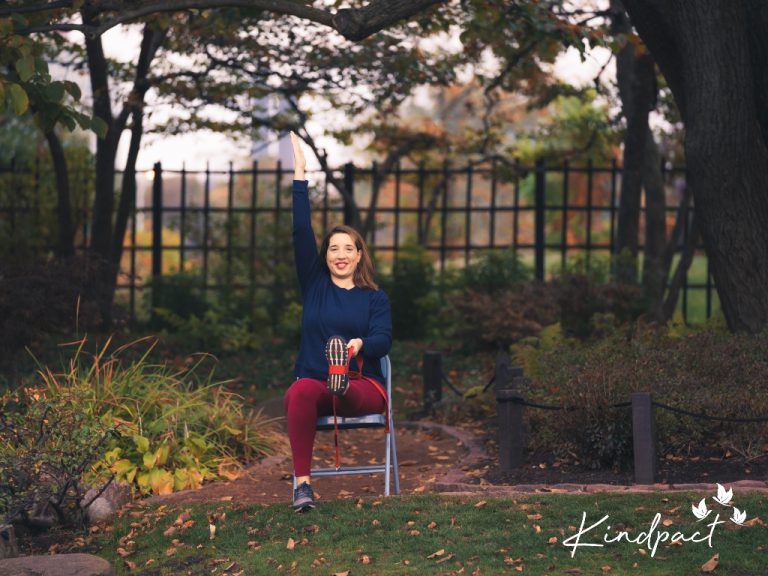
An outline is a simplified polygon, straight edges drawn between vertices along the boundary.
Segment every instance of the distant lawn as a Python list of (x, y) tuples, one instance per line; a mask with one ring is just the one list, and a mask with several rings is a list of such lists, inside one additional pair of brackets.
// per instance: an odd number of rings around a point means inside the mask
[[(763, 575), (768, 561), (768, 530), (762, 520), (768, 518), (766, 499), (758, 494), (735, 494), (733, 504), (746, 512), (753, 525), (738, 527), (729, 520), (732, 510), (715, 503), (710, 494), (678, 493), (651, 493), (647, 494), (533, 495), (515, 499), (490, 499), (429, 496), (399, 497), (377, 500), (320, 502), (317, 509), (307, 514), (296, 514), (285, 504), (244, 507), (231, 502), (181, 507), (137, 509), (117, 520), (113, 532), (102, 538), (100, 554), (112, 562), (117, 574), (284, 574), (384, 574), (497, 574), (508, 573), (547, 574), (628, 574), (677, 575), (699, 574), (700, 568), (719, 552), (716, 575)], [(602, 542), (609, 523), (608, 538), (615, 536), (617, 528), (626, 530), (633, 539), (649, 528), (657, 511), (662, 517), (656, 531), (682, 532), (688, 540), (697, 530), (705, 537), (717, 512), (725, 524), (715, 526), (710, 549), (706, 543), (660, 544), (654, 558), (648, 545), (619, 542), (600, 548), (578, 548), (573, 559), (562, 541), (575, 534), (586, 511), (586, 528), (608, 513), (610, 519), (581, 538), (581, 542)], [(712, 513), (697, 524), (690, 508), (705, 496)], [(185, 510), (190, 511), (186, 529), (177, 528), (173, 534), (163, 534)], [(227, 514), (218, 524), (214, 540), (210, 539), (208, 514)], [(131, 571), (124, 561), (134, 563)]]

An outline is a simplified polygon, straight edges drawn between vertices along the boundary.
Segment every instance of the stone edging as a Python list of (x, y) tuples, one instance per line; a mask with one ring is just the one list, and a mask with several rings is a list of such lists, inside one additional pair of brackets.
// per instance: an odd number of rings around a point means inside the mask
[[(584, 493), (588, 494), (609, 492), (622, 493), (639, 493), (659, 491), (679, 492), (686, 491), (716, 491), (717, 483), (689, 483), (671, 484), (659, 483), (647, 485), (640, 484), (618, 485), (600, 483), (590, 484), (572, 483), (550, 484), (486, 485), (464, 483), (466, 476), (460, 469), (453, 468), (432, 486), (432, 491), (445, 495), (473, 495), (502, 496), (536, 493), (542, 494), (551, 493)], [(437, 431), (455, 437), (470, 451), (463, 462), (470, 466), (478, 464), (485, 456), (483, 449), (471, 434), (455, 427), (432, 422), (418, 421), (402, 421), (394, 424), (407, 428), (417, 428)], [(768, 494), (768, 481), (748, 480), (738, 480), (727, 485), (740, 492), (758, 492)]]

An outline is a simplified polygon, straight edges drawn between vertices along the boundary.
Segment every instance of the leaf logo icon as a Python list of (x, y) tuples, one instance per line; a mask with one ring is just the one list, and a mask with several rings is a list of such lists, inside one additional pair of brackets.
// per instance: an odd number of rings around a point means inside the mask
[(746, 519), (746, 511), (740, 511), (738, 508), (734, 507), (733, 515), (730, 520), (739, 525), (742, 525)]
[(699, 506), (692, 505), (692, 512), (697, 519), (701, 520), (705, 518), (710, 514), (711, 510), (707, 509), (706, 502), (706, 498), (702, 498), (698, 505)]
[(719, 503), (727, 506), (731, 500), (733, 495), (733, 490), (731, 489), (726, 490), (722, 485), (718, 483), (717, 486), (718, 494), (712, 498)]

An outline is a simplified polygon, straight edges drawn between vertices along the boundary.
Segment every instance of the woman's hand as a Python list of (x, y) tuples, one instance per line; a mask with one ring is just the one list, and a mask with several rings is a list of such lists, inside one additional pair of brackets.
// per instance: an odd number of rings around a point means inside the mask
[(348, 346), (350, 350), (350, 357), (356, 357), (363, 345), (363, 341), (357, 337), (356, 339), (352, 339), (348, 342)]
[(293, 149), (294, 161), (294, 180), (305, 180), (305, 171), (306, 161), (300, 143), (298, 136), (291, 130), (290, 135)]

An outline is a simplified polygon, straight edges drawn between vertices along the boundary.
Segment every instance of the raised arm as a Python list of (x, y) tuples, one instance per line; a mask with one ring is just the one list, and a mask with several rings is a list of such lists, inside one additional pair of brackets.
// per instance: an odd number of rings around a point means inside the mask
[(302, 296), (305, 294), (312, 278), (320, 272), (320, 266), (317, 246), (311, 223), (311, 213), (308, 195), (308, 183), (305, 179), (305, 169), (306, 161), (298, 138), (294, 132), (290, 133), (294, 156), (293, 202), (292, 206), (293, 218), (293, 243), (295, 263), (301, 289)]

